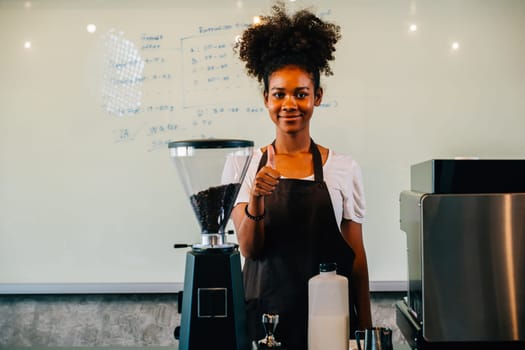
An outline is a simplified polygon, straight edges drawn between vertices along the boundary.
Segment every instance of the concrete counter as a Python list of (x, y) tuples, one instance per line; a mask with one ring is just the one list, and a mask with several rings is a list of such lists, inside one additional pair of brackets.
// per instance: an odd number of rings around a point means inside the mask
[[(44, 347), (40, 346), (34, 347), (10, 347), (0, 346), (0, 349), (19, 350), (176, 350), (178, 349), (177, 345), (173, 346), (114, 346), (92, 347)], [(394, 350), (410, 350), (410, 347), (406, 344), (400, 344), (398, 345), (394, 344)], [(357, 350), (357, 345), (355, 341), (351, 339), (349, 346), (349, 350)]]

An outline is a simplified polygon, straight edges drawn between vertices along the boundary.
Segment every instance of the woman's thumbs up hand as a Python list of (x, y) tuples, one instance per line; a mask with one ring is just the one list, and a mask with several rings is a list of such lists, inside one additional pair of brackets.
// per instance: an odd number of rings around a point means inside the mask
[(270, 195), (275, 189), (279, 182), (280, 174), (275, 165), (275, 151), (272, 144), (267, 147), (267, 162), (265, 166), (260, 169), (256, 176), (254, 181), (254, 185), (252, 189), (252, 195), (257, 197)]

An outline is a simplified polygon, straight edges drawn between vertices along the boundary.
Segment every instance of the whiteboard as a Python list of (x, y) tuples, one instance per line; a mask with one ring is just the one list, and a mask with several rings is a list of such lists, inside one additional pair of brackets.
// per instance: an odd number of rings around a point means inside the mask
[[(254, 15), (268, 13), (271, 1), (195, 0), (191, 1), (143, 0), (70, 1), (62, 0), (20, 1), (0, 0), (0, 261), (0, 293), (91, 292), (170, 292), (183, 281), (186, 250), (173, 250), (173, 244), (200, 242), (199, 228), (169, 156), (167, 145), (171, 140), (214, 137), (250, 139), (259, 147), (271, 142), (275, 133), (263, 105), (260, 86), (247, 76), (231, 49), (236, 36), (251, 22)], [(372, 290), (403, 290), (407, 277), (405, 233), (399, 229), (399, 193), (410, 188), (410, 165), (431, 159), (470, 156), (495, 159), (525, 158), (525, 40), (525, 2), (518, 0), (489, 1), (375, 0), (302, 1), (289, 2), (289, 9), (309, 7), (324, 18), (341, 24), (343, 33), (333, 66), (334, 76), (322, 79), (325, 96), (312, 121), (313, 140), (340, 153), (350, 153), (362, 166), (367, 204), (367, 218), (363, 228)]]

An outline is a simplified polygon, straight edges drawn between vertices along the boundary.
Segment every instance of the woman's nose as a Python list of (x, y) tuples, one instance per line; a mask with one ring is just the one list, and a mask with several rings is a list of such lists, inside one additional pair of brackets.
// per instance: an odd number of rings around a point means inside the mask
[(293, 110), (297, 108), (297, 105), (294, 97), (292, 96), (290, 96), (285, 98), (282, 105), (282, 109), (287, 110)]

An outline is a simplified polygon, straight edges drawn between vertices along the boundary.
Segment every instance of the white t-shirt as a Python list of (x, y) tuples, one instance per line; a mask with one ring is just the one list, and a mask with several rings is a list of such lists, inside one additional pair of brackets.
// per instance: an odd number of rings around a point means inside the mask
[[(323, 168), (324, 180), (327, 185), (334, 210), (335, 217), (339, 226), (343, 218), (358, 223), (363, 223), (365, 216), (365, 200), (361, 169), (358, 163), (350, 155), (338, 154), (330, 150), (328, 156)], [(252, 187), (259, 163), (263, 153), (260, 149), (256, 149), (254, 153), (246, 174), (245, 178), (240, 190), (235, 204), (249, 201), (250, 189)], [(314, 180), (313, 174), (303, 180)]]

